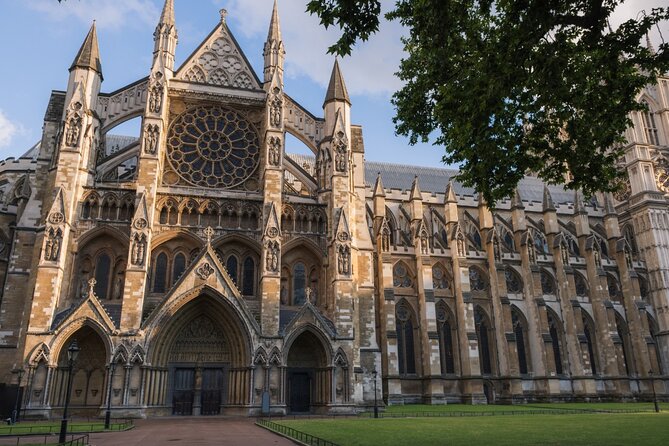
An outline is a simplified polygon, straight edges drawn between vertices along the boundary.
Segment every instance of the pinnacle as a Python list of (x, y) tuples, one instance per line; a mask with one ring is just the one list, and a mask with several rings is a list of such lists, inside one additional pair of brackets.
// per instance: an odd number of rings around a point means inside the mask
[(96, 27), (95, 21), (94, 21), (81, 47), (70, 68), (70, 72), (76, 68), (81, 68), (94, 70), (102, 76), (102, 72)]
[(175, 24), (174, 5), (174, 0), (165, 0), (165, 3), (161, 15), (159, 23), (162, 24), (171, 24), (171, 25)]
[(514, 194), (513, 199), (512, 197), (511, 209), (524, 209), (524, 206), (522, 202), (522, 198), (520, 194), (520, 192), (518, 188), (516, 188)]
[(273, 41), (280, 42), (282, 39), (281, 35), (280, 22), (278, 11), (278, 4), (277, 0), (275, 0), (271, 17), (268, 34), (267, 41), (269, 42)]
[(421, 191), (419, 185), (418, 176), (415, 176), (412, 186), (411, 194), (410, 196), (410, 200), (418, 200), (422, 199)]
[(449, 181), (446, 188), (445, 193), (445, 203), (455, 203), (457, 202), (457, 198), (454, 189), (453, 182)]
[(350, 105), (351, 103), (341, 70), (337, 58), (335, 60), (324, 104), (333, 101), (342, 101), (346, 102)]
[(549, 211), (555, 211), (556, 209), (550, 192), (547, 186), (545, 184), (544, 188), (543, 197), (543, 210), (544, 212)]
[(373, 194), (374, 197), (385, 197), (385, 192), (384, 187), (382, 182), (382, 178), (380, 172), (378, 172)]

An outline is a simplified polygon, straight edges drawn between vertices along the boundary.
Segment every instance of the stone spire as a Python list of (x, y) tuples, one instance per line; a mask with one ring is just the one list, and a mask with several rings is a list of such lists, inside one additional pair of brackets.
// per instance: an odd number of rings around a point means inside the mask
[(350, 105), (351, 103), (341, 70), (337, 58), (335, 61), (332, 72), (324, 104), (324, 105), (332, 101), (344, 101)]
[(159, 24), (170, 25), (175, 25), (174, 4), (174, 0), (166, 0), (162, 11), (160, 19)]
[(268, 33), (267, 42), (271, 42), (273, 41), (278, 43), (282, 41), (281, 33), (279, 16), (278, 11), (278, 4), (277, 0), (275, 0), (274, 3)]
[(656, 53), (648, 33), (646, 33), (646, 46), (649, 51), (653, 54), (655, 54)]
[(549, 211), (555, 211), (556, 209), (550, 192), (547, 186), (547, 185), (544, 186), (543, 197), (543, 210), (544, 212)]
[(174, 8), (174, 0), (165, 0), (165, 3), (159, 21), (154, 32), (154, 69), (156, 64), (156, 59), (161, 59), (158, 61), (166, 70), (173, 71), (175, 54), (178, 36), (177, 35)]
[(445, 203), (456, 203), (457, 201), (457, 197), (454, 190), (453, 182), (449, 181), (446, 188), (445, 193)]
[(384, 187), (382, 182), (382, 178), (380, 172), (378, 172), (377, 177), (375, 184), (373, 193), (373, 197), (375, 197), (380, 196), (385, 197), (385, 192)]
[(520, 192), (518, 188), (516, 188), (512, 200), (511, 205), (511, 209), (524, 209), (524, 206), (522, 202), (522, 196), (521, 198)]
[(283, 80), (283, 70), (285, 55), (284, 45), (282, 40), (277, 0), (275, 0), (271, 17), (270, 22), (267, 39), (264, 45), (263, 53), (264, 59), (264, 83), (272, 82), (278, 84), (274, 86), (281, 88)]
[(410, 200), (422, 200), (422, 194), (420, 189), (419, 184), (418, 176), (415, 176), (412, 185), (410, 196)]
[(95, 21), (94, 21), (83, 43), (70, 68), (70, 72), (77, 68), (90, 69), (97, 72), (102, 79), (102, 69), (100, 59), (100, 55)]

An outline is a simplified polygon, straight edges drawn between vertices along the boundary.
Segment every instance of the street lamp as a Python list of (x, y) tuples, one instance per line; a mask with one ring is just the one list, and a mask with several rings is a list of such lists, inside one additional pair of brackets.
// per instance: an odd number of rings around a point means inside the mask
[(648, 373), (651, 379), (651, 383), (653, 394), (653, 398), (654, 408), (656, 413), (659, 413), (660, 411), (655, 388), (653, 371), (652, 370), (648, 372)]
[(20, 392), (22, 377), (24, 375), (24, 371), (21, 367), (20, 369), (13, 370), (12, 373), (17, 374), (18, 378), (16, 396), (14, 409), (12, 413), (12, 424), (16, 423), (19, 419), (18, 408), (19, 404)]
[(378, 413), (377, 394), (377, 373), (378, 373), (376, 369), (375, 368), (372, 372), (374, 381), (374, 418), (378, 418)]
[(111, 404), (112, 398), (111, 394), (112, 390), (112, 386), (116, 365), (116, 363), (113, 359), (110, 363), (110, 373), (108, 389), (107, 398), (107, 407), (105, 415), (105, 428), (107, 431), (110, 427), (111, 413)]
[(66, 395), (65, 403), (61, 425), (59, 439), (59, 443), (64, 443), (66, 440), (68, 420), (68, 407), (70, 402), (70, 398), (72, 381), (72, 372), (74, 364), (75, 363), (80, 350), (77, 343), (75, 338), (67, 349), (68, 365), (68, 373)]

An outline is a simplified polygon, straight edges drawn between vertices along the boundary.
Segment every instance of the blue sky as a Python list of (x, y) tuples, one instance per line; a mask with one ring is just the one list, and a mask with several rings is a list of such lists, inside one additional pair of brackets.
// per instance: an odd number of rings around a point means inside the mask
[[(40, 139), (42, 122), (50, 91), (66, 88), (69, 67), (93, 20), (97, 20), (104, 78), (103, 91), (113, 91), (147, 75), (149, 71), (153, 46), (152, 35), (164, 0), (68, 0), (61, 4), (54, 0), (0, 0), (0, 86), (0, 159), (20, 155)], [(352, 121), (363, 126), (367, 159), (425, 166), (441, 165), (442, 150), (427, 144), (410, 147), (405, 139), (394, 135), (393, 110), (389, 97), (402, 85), (393, 75), (402, 56), (400, 38), (403, 31), (399, 24), (383, 22), (379, 34), (355, 50), (353, 57), (342, 60), (342, 67), (353, 104)], [(317, 20), (304, 12), (306, 0), (279, 0), (282, 30), (286, 49), (286, 91), (314, 114), (322, 115), (322, 104), (333, 61), (325, 50), (336, 38), (336, 30), (324, 31)], [(178, 67), (218, 23), (220, 7), (228, 10), (228, 24), (256, 71), (262, 74), (262, 47), (266, 36), (273, 0), (174, 0), (179, 41), (177, 52)], [(615, 12), (614, 25), (643, 9), (663, 5), (663, 0), (630, 0)], [(290, 139), (287, 150), (305, 153), (307, 149)], [(117, 128), (118, 133), (133, 134), (137, 129), (129, 124), (124, 128)], [(393, 2), (383, 1), (384, 7), (391, 6)]]

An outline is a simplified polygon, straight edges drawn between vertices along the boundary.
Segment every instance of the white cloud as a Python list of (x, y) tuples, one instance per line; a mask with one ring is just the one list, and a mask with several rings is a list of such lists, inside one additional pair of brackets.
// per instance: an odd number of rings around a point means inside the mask
[(73, 17), (88, 24), (95, 20), (99, 28), (121, 28), (128, 25), (150, 25), (154, 27), (160, 12), (154, 0), (117, 0), (113, 1), (99, 0), (69, 0), (59, 3), (54, 0), (27, 0), (26, 4), (35, 11), (43, 14), (53, 21), (64, 21)]
[(0, 148), (10, 146), (13, 137), (21, 131), (21, 127), (9, 120), (2, 110), (0, 110)]
[[(305, 12), (307, 2), (303, 0), (285, 0), (279, 2), (282, 35), (286, 49), (286, 74), (291, 77), (305, 75), (324, 87), (329, 80), (334, 57), (327, 53), (327, 48), (336, 41), (339, 32), (335, 29), (325, 30), (319, 23), (319, 19)], [(402, 34), (402, 27), (398, 23), (383, 21), (379, 32), (367, 42), (360, 44), (355, 48), (351, 57), (344, 58), (341, 63), (348, 89), (351, 94), (366, 94), (386, 96), (400, 88), (401, 82), (393, 75), (397, 70), (403, 53), (400, 38)], [(234, 29), (248, 37), (266, 37), (272, 8), (273, 0), (213, 0), (216, 5), (225, 7), (228, 11), (230, 20), (242, 25), (242, 29)]]

